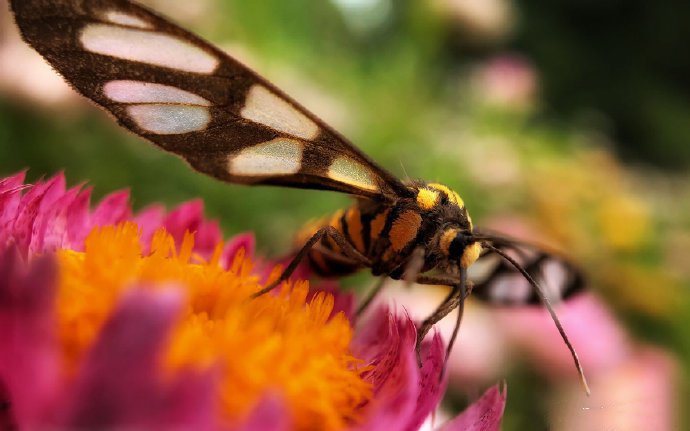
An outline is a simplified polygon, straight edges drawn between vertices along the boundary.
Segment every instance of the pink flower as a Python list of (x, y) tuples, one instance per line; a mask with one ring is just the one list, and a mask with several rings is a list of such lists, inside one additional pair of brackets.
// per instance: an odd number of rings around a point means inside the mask
[(212, 373), (181, 373), (165, 383), (155, 371), (155, 358), (182, 303), (179, 292), (168, 290), (154, 294), (138, 288), (124, 297), (110, 319), (103, 327), (98, 339), (74, 378), (66, 385), (61, 376), (53, 306), (55, 291), (56, 268), (54, 260), (49, 256), (38, 257), (27, 267), (15, 247), (9, 247), (0, 257), (0, 346), (0, 374), (9, 395), (11, 415), (21, 429), (53, 428), (58, 429), (86, 429), (140, 426), (157, 428), (188, 427), (196, 429), (209, 429), (212, 406), (210, 400), (213, 378)]
[(606, 372), (592, 375), (590, 381), (592, 393), (591, 397), (585, 397), (578, 385), (563, 385), (559, 388), (551, 415), (557, 431), (573, 431), (589, 429), (624, 429), (630, 431), (654, 430), (659, 431), (672, 431), (680, 428), (676, 420), (676, 413), (679, 406), (675, 401), (675, 396), (679, 379), (679, 367), (676, 359), (662, 349), (640, 346), (635, 349), (634, 353)]
[[(115, 224), (130, 220), (136, 222), (142, 231), (142, 246), (147, 247), (157, 228), (164, 227), (173, 237), (177, 245), (181, 244), (185, 232), (196, 232), (195, 251), (205, 258), (210, 257), (216, 244), (222, 241), (222, 234), (217, 222), (205, 220), (203, 216), (203, 203), (199, 201), (186, 202), (167, 214), (162, 205), (152, 205), (133, 216), (129, 200), (129, 193), (125, 191), (115, 192), (103, 198), (91, 211), (90, 206), (91, 189), (78, 186), (66, 189), (65, 179), (62, 173), (47, 180), (40, 180), (32, 185), (23, 185), (25, 171), (0, 180), (0, 246), (15, 243), (22, 256), (62, 249), (83, 250), (84, 240), (94, 227)], [(239, 248), (244, 248), (248, 254), (253, 254), (254, 240), (252, 234), (237, 235), (233, 241), (228, 242), (223, 253), (222, 264), (226, 269)]]
[[(437, 333), (424, 343), (421, 369), (416, 363), (414, 322), (406, 315), (396, 316), (382, 308), (373, 311), (344, 349), (344, 368), (320, 367), (350, 330), (352, 298), (343, 294), (309, 293), (297, 281), (287, 290), (252, 301), (227, 299), (235, 290), (260, 288), (247, 259), (253, 248), (253, 236), (241, 235), (220, 248), (222, 238), (217, 224), (204, 220), (201, 202), (190, 202), (169, 213), (156, 205), (132, 216), (126, 192), (112, 194), (90, 211), (88, 191), (65, 188), (63, 175), (23, 188), (23, 173), (0, 181), (0, 401), (0, 425), (14, 423), (20, 429), (86, 429), (101, 428), (275, 430), (305, 429), (310, 422), (326, 429), (381, 430), (416, 430), (437, 408), (447, 383), (440, 377), (444, 356), (444, 345)], [(262, 388), (255, 402), (250, 400), (251, 384), (271, 370), (253, 368), (271, 344), (298, 334), (298, 338), (276, 351), (281, 359), (273, 363), (276, 369), (299, 354), (326, 349), (321, 355), (303, 355), (303, 368), (329, 372), (295, 379), (287, 386), (279, 380)], [(460, 416), (440, 426), (440, 430), (499, 430), (506, 395), (494, 387)], [(216, 327), (244, 322), (231, 319), (248, 312), (250, 326), (218, 332), (201, 321), (214, 321)], [(259, 329), (265, 322), (272, 322), (281, 337), (241, 338)], [(293, 388), (311, 384), (315, 390), (328, 389), (320, 396), (293, 399)], [(239, 362), (241, 374), (227, 380), (235, 360), (250, 357), (250, 363)], [(329, 400), (355, 408), (350, 412), (321, 406)], [(194, 338), (200, 330), (216, 335), (210, 339)], [(223, 343), (234, 343), (233, 336), (242, 341), (240, 351)], [(104, 310), (102, 323), (93, 326), (92, 319)], [(170, 273), (183, 275), (176, 279), (160, 278)], [(335, 336), (331, 343), (311, 341)], [(282, 310), (271, 320), (272, 307)], [(217, 308), (226, 302), (232, 311)], [(339, 378), (353, 382), (341, 386)], [(188, 349), (195, 360), (188, 363)], [(130, 219), (139, 224), (121, 224)], [(299, 375), (295, 369), (284, 375)], [(196, 240), (187, 234), (196, 231)]]
[(487, 103), (504, 109), (523, 110), (529, 108), (534, 104), (538, 86), (538, 78), (537, 73), (533, 67), (526, 59), (517, 55), (505, 54), (491, 59), (477, 69), (473, 78), (473, 83), (476, 93)]
[(542, 310), (502, 310), (498, 313), (499, 321), (513, 347), (519, 350), (556, 384), (561, 394), (552, 414), (557, 418), (555, 430), (605, 429), (648, 430), (669, 431), (677, 429), (675, 423), (674, 392), (678, 365), (673, 357), (660, 349), (634, 342), (600, 300), (592, 294), (583, 294), (561, 304), (558, 309), (559, 315), (571, 341), (577, 349), (591, 389), (591, 397), (586, 397), (577, 379), (577, 375), (568, 352), (546, 313)]
[[(558, 305), (557, 310), (560, 319), (571, 341), (575, 345), (584, 368), (589, 376), (607, 372), (616, 367), (632, 354), (633, 346), (623, 328), (618, 324), (602, 302), (595, 296), (590, 293), (584, 293)], [(509, 342), (525, 354), (536, 364), (540, 364), (541, 372), (559, 379), (564, 376), (577, 377), (570, 354), (548, 315), (539, 306), (522, 309), (498, 309), (496, 315), (499, 323)]]
[[(578, 353), (591, 389), (591, 397), (586, 397), (569, 353), (547, 312), (540, 307), (518, 308), (499, 308), (493, 312), (498, 336), (504, 340), (508, 348), (518, 352), (532, 364), (538, 372), (549, 377), (559, 395), (552, 411), (554, 430), (604, 429), (651, 430), (676, 430), (674, 398), (678, 365), (676, 359), (669, 353), (635, 340), (598, 296), (589, 291), (557, 304), (556, 310), (567, 334)], [(535, 237), (520, 222), (503, 222), (503, 230), (524, 238)]]

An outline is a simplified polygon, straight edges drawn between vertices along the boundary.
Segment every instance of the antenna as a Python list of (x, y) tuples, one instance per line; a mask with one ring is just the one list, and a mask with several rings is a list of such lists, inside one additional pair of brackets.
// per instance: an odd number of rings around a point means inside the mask
[(535, 290), (540, 299), (548, 311), (562, 338), (569, 350), (579, 374), (581, 383), (588, 397), (591, 392), (586, 379), (583, 368), (580, 362), (579, 358), (564, 329), (550, 301), (542, 289), (525, 269), (514, 259), (498, 248), (487, 242), (483, 242), (482, 246), (496, 253), (512, 265), (515, 269), (519, 271)]

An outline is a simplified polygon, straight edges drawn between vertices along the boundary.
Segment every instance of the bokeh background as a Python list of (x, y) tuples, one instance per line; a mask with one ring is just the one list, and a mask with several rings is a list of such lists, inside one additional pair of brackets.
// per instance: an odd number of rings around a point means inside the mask
[[(606, 351), (610, 329), (625, 339), (626, 358), (600, 370), (600, 378), (612, 380), (593, 402), (573, 396), (573, 372), (544, 372), (553, 357), (526, 354), (506, 327), (515, 326), (507, 316), (470, 303), (472, 319), (463, 329), (457, 347), (469, 362), (476, 351), (474, 368), (452, 372), (446, 410), (459, 409), (493, 382), (505, 379), (509, 388), (504, 430), (584, 429), (640, 429), (639, 412), (655, 416), (657, 429), (690, 429), (688, 405), (690, 357), (690, 58), (686, 49), (690, 36), (690, 2), (675, 0), (665, 2), (505, 0), (264, 0), (259, 2), (212, 0), (181, 2), (151, 0), (146, 3), (217, 44), (263, 74), (339, 130), (380, 163), (402, 178), (422, 178), (446, 183), (461, 193), (477, 224), (494, 227), (561, 249), (586, 269), (598, 308), (603, 306), (606, 324), (573, 320), (569, 325), (603, 346), (598, 354), (608, 357), (620, 354)], [(74, 94), (19, 38), (4, 0), (0, 0), (0, 176), (28, 168), (29, 180), (63, 171), (72, 185), (86, 180), (97, 198), (120, 188), (130, 188), (137, 209), (158, 201), (172, 206), (188, 199), (203, 198), (209, 216), (219, 219), (227, 235), (255, 231), (260, 254), (278, 257), (289, 250), (293, 232), (305, 221), (349, 204), (348, 197), (324, 192), (245, 187), (223, 184), (192, 172), (184, 163), (118, 128), (108, 117)], [(431, 301), (443, 294), (431, 288), (401, 293), (397, 301)], [(658, 383), (655, 391), (624, 386), (648, 378)], [(372, 279), (361, 276), (345, 283), (357, 287), (370, 285)], [(557, 339), (551, 341), (541, 349), (564, 349)], [(624, 366), (627, 374), (613, 378)], [(630, 395), (622, 401), (616, 390)]]

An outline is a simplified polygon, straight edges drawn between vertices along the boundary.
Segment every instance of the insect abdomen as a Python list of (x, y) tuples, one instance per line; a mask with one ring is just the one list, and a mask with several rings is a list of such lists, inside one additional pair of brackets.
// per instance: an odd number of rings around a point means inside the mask
[[(301, 246), (321, 228), (330, 226), (334, 229), (356, 250), (368, 257), (369, 238), (364, 234), (370, 230), (370, 219), (363, 217), (356, 204), (344, 211), (340, 210), (331, 216), (309, 224), (298, 234), (295, 243)], [(350, 274), (362, 268), (362, 266), (346, 255), (333, 238), (325, 237), (310, 251), (308, 257), (310, 265), (314, 271), (323, 276), (338, 276)]]
[[(400, 208), (396, 206), (374, 205), (359, 201), (345, 211), (338, 211), (331, 216), (311, 224), (297, 237), (298, 244), (303, 244), (321, 228), (332, 227), (350, 247), (368, 259), (375, 275), (384, 274), (396, 276), (391, 272), (405, 260), (418, 236), (423, 222), (419, 212), (409, 208)], [(364, 265), (353, 259), (351, 250), (343, 250), (333, 238), (325, 237), (309, 252), (309, 260), (314, 270), (321, 275), (330, 276), (346, 275), (361, 269)]]

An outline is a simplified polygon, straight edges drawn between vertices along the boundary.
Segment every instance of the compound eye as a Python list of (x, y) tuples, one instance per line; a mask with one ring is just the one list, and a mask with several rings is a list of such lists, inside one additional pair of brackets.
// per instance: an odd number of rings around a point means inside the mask
[(471, 239), (466, 232), (456, 228), (446, 229), (441, 237), (440, 246), (441, 250), (449, 259), (458, 260), (460, 264), (463, 268), (467, 268), (473, 264), (479, 257), (482, 249), (479, 243)]
[(455, 236), (451, 242), (448, 250), (449, 256), (462, 256), (468, 244), (468, 238), (463, 234), (458, 232)]

